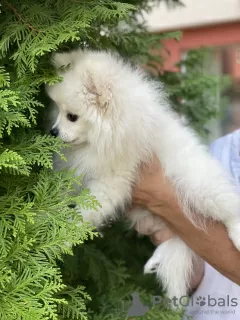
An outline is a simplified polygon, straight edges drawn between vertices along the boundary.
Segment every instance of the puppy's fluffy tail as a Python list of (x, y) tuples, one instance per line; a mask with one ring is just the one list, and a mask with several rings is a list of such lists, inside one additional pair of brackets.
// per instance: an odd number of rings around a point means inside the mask
[(168, 296), (173, 302), (172, 307), (180, 308), (184, 305), (182, 303), (187, 296), (189, 292), (190, 286), (190, 282), (193, 276), (193, 267), (195, 259), (197, 259), (197, 255), (189, 248), (186, 245), (186, 244), (177, 237), (175, 237), (165, 242), (159, 246), (155, 251), (153, 255), (146, 264), (144, 269), (145, 273), (149, 273), (156, 272), (157, 278), (161, 283)]

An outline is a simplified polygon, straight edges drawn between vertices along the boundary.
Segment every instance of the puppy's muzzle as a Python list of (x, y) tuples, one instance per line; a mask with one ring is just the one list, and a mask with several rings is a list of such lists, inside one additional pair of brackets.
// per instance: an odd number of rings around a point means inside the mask
[(59, 130), (55, 127), (56, 128), (52, 128), (50, 131), (50, 133), (53, 137), (57, 137), (59, 134)]

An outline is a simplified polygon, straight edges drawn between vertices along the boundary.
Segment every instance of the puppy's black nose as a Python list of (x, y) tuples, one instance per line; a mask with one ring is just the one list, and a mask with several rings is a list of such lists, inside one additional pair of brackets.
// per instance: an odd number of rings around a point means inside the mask
[(52, 128), (50, 131), (50, 134), (55, 137), (57, 137), (59, 134), (59, 130), (55, 127), (56, 128)]

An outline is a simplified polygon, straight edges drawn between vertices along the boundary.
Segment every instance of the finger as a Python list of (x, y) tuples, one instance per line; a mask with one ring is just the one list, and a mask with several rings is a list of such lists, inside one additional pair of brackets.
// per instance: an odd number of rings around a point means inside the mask
[(166, 229), (159, 231), (156, 232), (150, 235), (150, 239), (155, 246), (159, 245), (164, 242), (170, 239), (174, 236), (174, 234), (170, 229), (166, 228)]
[(148, 217), (143, 217), (142, 219), (138, 220), (135, 226), (136, 231), (141, 234), (148, 235), (152, 234), (154, 226), (154, 219), (150, 216), (146, 216)]

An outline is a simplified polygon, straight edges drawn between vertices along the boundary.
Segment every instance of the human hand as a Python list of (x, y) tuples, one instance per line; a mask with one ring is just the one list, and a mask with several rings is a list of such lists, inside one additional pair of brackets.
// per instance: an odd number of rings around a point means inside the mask
[(151, 163), (147, 165), (143, 165), (140, 172), (139, 181), (134, 187), (132, 193), (132, 198), (133, 206), (137, 205), (142, 206), (146, 208), (150, 211), (164, 218), (164, 215), (171, 211), (180, 210), (178, 202), (174, 188), (171, 183), (165, 175), (157, 158), (155, 156)]
[[(163, 222), (164, 216), (171, 210), (176, 211), (180, 210), (175, 191), (169, 180), (166, 178), (158, 160), (154, 158), (152, 163), (148, 166), (144, 165), (141, 169), (139, 183), (137, 183), (133, 190), (133, 206), (143, 206), (153, 213), (156, 212), (157, 215), (150, 215), (138, 220), (135, 226), (136, 231), (141, 234), (149, 236), (149, 237), (153, 244), (157, 246), (170, 239), (175, 236), (174, 232)], [(192, 291), (197, 288), (201, 281), (204, 273), (204, 262), (200, 257), (193, 262), (193, 273), (192, 278), (190, 281), (190, 287)]]

